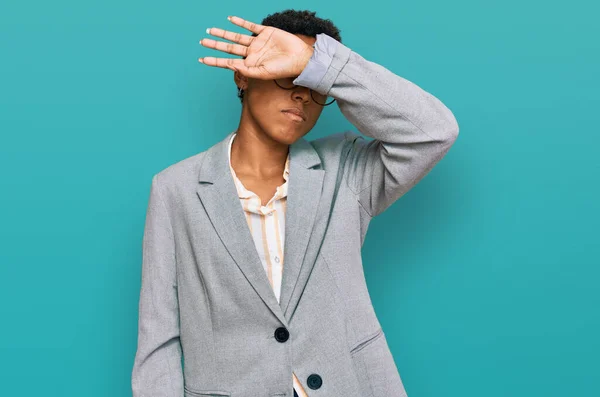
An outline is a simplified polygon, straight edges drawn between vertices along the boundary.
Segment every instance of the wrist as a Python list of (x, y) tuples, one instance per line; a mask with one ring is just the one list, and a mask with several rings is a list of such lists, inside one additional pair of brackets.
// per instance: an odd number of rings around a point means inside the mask
[(304, 69), (309, 62), (313, 55), (314, 51), (314, 45), (307, 45), (305, 49), (300, 57), (300, 60), (298, 64), (298, 75), (301, 74)]

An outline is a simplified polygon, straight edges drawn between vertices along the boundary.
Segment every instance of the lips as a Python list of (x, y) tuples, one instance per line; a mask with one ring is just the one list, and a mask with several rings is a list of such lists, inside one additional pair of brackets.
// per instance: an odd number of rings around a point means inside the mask
[(281, 112), (294, 114), (302, 118), (302, 120), (306, 121), (306, 117), (305, 113), (301, 110), (297, 108), (285, 108), (287, 109), (283, 109)]

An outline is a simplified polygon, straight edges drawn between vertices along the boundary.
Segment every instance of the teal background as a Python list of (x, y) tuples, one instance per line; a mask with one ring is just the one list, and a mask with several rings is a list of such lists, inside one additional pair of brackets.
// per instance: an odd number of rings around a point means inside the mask
[[(152, 176), (165, 167), (210, 147), (238, 126), (240, 107), (231, 71), (199, 64), (197, 58), (218, 53), (197, 43), (211, 26), (248, 33), (226, 21), (229, 14), (259, 22), (268, 14), (288, 8), (310, 9), (338, 24), (344, 44), (366, 58), (383, 65), (438, 97), (455, 113), (461, 132), (453, 148), (431, 173), (386, 212), (372, 221), (363, 251), (366, 276), (374, 305), (410, 397), (598, 396), (600, 341), (599, 134), (598, 124), (600, 52), (597, 4), (590, 1), (417, 2), (377, 1), (352, 5), (347, 2), (171, 2), (113, 1), (5, 2), (0, 13), (0, 242), (0, 396), (131, 396), (130, 377), (136, 346), (143, 224)], [(313, 139), (353, 127), (332, 104), (306, 138)]]

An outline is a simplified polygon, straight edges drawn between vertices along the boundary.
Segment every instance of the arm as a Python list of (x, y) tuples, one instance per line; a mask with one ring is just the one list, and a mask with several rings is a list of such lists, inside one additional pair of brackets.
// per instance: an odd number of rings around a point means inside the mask
[(451, 111), (439, 100), (413, 83), (397, 75), (380, 65), (366, 60), (336, 40), (325, 34), (318, 34), (311, 59), (294, 83), (334, 97), (343, 115), (363, 134), (374, 139), (369, 142), (357, 133), (348, 132), (344, 135), (352, 147), (345, 163), (347, 184), (356, 195), (359, 202), (372, 217), (381, 213), (422, 179), (447, 152), (457, 137), (459, 128)]
[(166, 208), (162, 200), (156, 174), (152, 180), (150, 196), (147, 212), (143, 240), (142, 278), (139, 305), (138, 342), (132, 373), (132, 383), (133, 397), (183, 397), (182, 351), (179, 338), (179, 315), (177, 294), (176, 266), (173, 234)]

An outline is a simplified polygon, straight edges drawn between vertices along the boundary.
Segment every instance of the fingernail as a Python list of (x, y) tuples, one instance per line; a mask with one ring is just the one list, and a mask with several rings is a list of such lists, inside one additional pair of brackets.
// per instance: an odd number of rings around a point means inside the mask
[(203, 60), (201, 59), (203, 58), (199, 58), (198, 60), (199, 62), (204, 64)]
[(230, 20), (231, 20), (231, 16), (228, 16), (227, 19)]
[(207, 34), (210, 34), (210, 29), (212, 28), (207, 28), (206, 31)]

